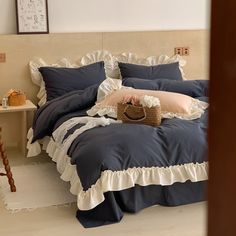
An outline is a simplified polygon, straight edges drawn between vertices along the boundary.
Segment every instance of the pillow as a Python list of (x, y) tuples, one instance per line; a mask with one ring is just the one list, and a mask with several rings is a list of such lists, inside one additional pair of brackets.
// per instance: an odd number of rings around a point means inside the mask
[(83, 57), (81, 59), (80, 64), (82, 65), (86, 65), (94, 63), (100, 61), (104, 61), (105, 63), (105, 69), (107, 77), (114, 78), (121, 78), (119, 66), (118, 68), (118, 62), (133, 64), (151, 66), (163, 64), (168, 64), (176, 62), (179, 62), (179, 68), (181, 72), (183, 80), (186, 80), (183, 68), (186, 64), (186, 61), (180, 55), (176, 54), (170, 57), (166, 55), (153, 56), (143, 57), (139, 57), (137, 54), (129, 52), (125, 52), (118, 54), (114, 55), (107, 51), (101, 50), (103, 51), (99, 50), (87, 54)]
[(144, 79), (136, 78), (124, 78), (121, 83), (125, 86), (132, 87), (137, 89), (156, 90), (174, 92), (184, 94), (190, 96), (194, 98), (199, 97), (208, 96), (208, 80), (191, 80), (181, 81), (165, 79), (148, 80)]
[(138, 78), (151, 80), (158, 79), (167, 78), (165, 79), (179, 80), (183, 80), (181, 72), (179, 68), (179, 62), (172, 63), (168, 64), (164, 64), (152, 66), (139, 65), (135, 64), (123, 63), (119, 62), (118, 65), (119, 66), (122, 78), (129, 77), (134, 77)]
[(101, 101), (114, 90), (118, 90), (122, 88), (122, 81), (119, 79), (115, 79), (107, 77), (106, 80), (103, 81), (100, 85), (98, 89), (97, 96), (97, 102), (99, 102)]
[(41, 58), (35, 58), (29, 62), (29, 67), (31, 75), (32, 82), (38, 86), (39, 86), (39, 91), (37, 97), (39, 100), (38, 105), (41, 106), (46, 103), (47, 97), (45, 88), (45, 84), (43, 80), (42, 76), (38, 69), (42, 67), (48, 66), (55, 67), (76, 68), (82, 65), (83, 66), (95, 63), (96, 62), (105, 61), (105, 71), (107, 77), (116, 78), (121, 78), (120, 71), (118, 66), (118, 62), (146, 65), (152, 65), (168, 64), (176, 62), (179, 62), (179, 68), (182, 74), (182, 78), (185, 80), (186, 79), (184, 73), (183, 67), (185, 66), (186, 62), (182, 57), (177, 54), (171, 57), (166, 55), (154, 56), (149, 56), (145, 58), (139, 58), (135, 53), (126, 52), (116, 55), (114, 55), (107, 51), (98, 50), (87, 54), (81, 58), (81, 60), (76, 61), (72, 61), (67, 58), (63, 58), (52, 64), (49, 64)]
[(95, 84), (101, 83), (106, 77), (104, 67), (104, 62), (98, 62), (93, 64), (92, 64), (78, 68), (70, 68), (44, 67), (40, 67), (39, 70), (43, 77), (45, 84), (47, 96), (47, 102), (53, 99), (75, 90), (83, 90), (88, 87)]
[(204, 111), (209, 105), (206, 103), (182, 94), (163, 91), (143, 90), (135, 89), (123, 86), (121, 90), (115, 90), (105, 97), (105, 99), (98, 103), (93, 107), (87, 111), (88, 116), (93, 116), (97, 114), (101, 116), (107, 115), (114, 118), (117, 118), (117, 103), (122, 102), (123, 98), (128, 95), (132, 96), (136, 96), (140, 98), (145, 95), (151, 96), (159, 98), (161, 106), (162, 114), (162, 118), (172, 118), (176, 117), (181, 119), (190, 120), (196, 119), (200, 117), (204, 112)]
[(38, 100), (39, 98), (38, 105), (39, 106), (45, 105), (47, 98), (45, 87), (45, 84), (42, 77), (41, 73), (39, 72), (39, 68), (42, 67), (50, 66), (51, 67), (61, 67), (72, 68), (79, 67), (79, 65), (75, 63), (72, 63), (69, 59), (65, 58), (62, 58), (55, 63), (51, 64), (49, 64), (46, 62), (41, 58), (35, 58), (29, 62), (29, 67), (31, 75), (32, 82), (36, 85), (39, 86), (39, 91), (37, 95)]

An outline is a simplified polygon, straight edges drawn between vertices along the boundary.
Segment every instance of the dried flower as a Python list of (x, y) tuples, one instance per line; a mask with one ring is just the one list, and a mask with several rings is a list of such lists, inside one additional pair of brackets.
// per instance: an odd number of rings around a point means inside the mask
[(149, 108), (157, 106), (160, 106), (160, 102), (159, 98), (151, 96), (145, 95), (140, 98), (140, 103), (143, 107), (147, 107)]

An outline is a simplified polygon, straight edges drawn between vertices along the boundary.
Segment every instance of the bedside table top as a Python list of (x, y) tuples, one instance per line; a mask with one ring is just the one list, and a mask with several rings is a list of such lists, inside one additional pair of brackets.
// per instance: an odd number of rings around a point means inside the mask
[(25, 105), (17, 106), (9, 106), (6, 108), (2, 108), (4, 107), (0, 106), (0, 113), (18, 112), (19, 110), (19, 112), (22, 111), (29, 111), (36, 110), (37, 108), (30, 100), (26, 100), (26, 104)]

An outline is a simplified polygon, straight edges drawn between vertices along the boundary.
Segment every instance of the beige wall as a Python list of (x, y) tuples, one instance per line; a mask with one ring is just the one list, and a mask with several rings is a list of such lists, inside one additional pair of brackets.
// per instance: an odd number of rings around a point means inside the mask
[[(164, 31), (142, 32), (84, 33), (62, 34), (34, 35), (0, 35), (0, 52), (5, 52), (7, 56), (7, 63), (0, 63), (0, 98), (11, 88), (20, 89), (26, 92), (27, 96), (35, 103), (37, 102), (36, 96), (38, 88), (31, 82), (29, 70), (28, 66), (28, 62), (35, 57), (41, 57), (48, 62), (52, 63), (63, 57), (66, 57), (72, 60), (78, 60), (87, 53), (97, 50), (107, 50), (113, 53), (132, 52), (137, 54), (141, 57), (165, 54), (172, 57), (174, 51), (174, 47), (179, 46), (190, 46), (190, 56), (186, 57), (187, 63), (184, 70), (188, 79), (208, 79), (208, 31), (204, 30), (189, 30), (187, 31)], [(5, 131), (5, 137), (8, 143), (16, 144), (20, 136), (16, 118), (10, 118), (12, 115), (0, 115), (0, 123)]]
[[(91, 0), (86, 1), (82, 0), (51, 0), (48, 1), (49, 17), (49, 27), (51, 33), (68, 32), (89, 32), (132, 31), (153, 30), (198, 29), (205, 29), (209, 27), (208, 21), (210, 0), (127, 0), (101, 0), (97, 1)], [(12, 34), (16, 33), (15, 0), (0, 0), (0, 34)]]
[(186, 31), (168, 31), (146, 32), (117, 33), (103, 33), (103, 48), (107, 50), (115, 53), (126, 52), (133, 52), (137, 53), (139, 57), (144, 57), (152, 55), (160, 55), (162, 54), (170, 56), (174, 55), (174, 48), (177, 47), (187, 46), (190, 47), (190, 56), (184, 57), (186, 59), (187, 63), (184, 69), (185, 74), (188, 79), (208, 79), (208, 30), (188, 30)]

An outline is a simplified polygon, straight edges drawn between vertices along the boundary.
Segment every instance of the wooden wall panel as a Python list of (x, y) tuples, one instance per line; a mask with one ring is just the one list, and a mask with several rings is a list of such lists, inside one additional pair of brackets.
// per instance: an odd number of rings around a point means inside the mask
[[(67, 57), (72, 60), (76, 60), (87, 53), (102, 47), (102, 33), (82, 33), (78, 34), (59, 34), (37, 35), (0, 35), (0, 52), (6, 52), (6, 63), (0, 63), (0, 98), (11, 88), (20, 89), (26, 93), (28, 98), (30, 98), (36, 105), (38, 101), (36, 95), (38, 91), (38, 87), (32, 83), (30, 76), (29, 68), (28, 64), (30, 60), (36, 57), (40, 57), (50, 63), (54, 63), (63, 57)], [(3, 136), (7, 146), (17, 146), (20, 142), (21, 137), (19, 124), (21, 124), (19, 120), (19, 115), (14, 113), (8, 114), (0, 115), (0, 123), (3, 129)]]
[[(138, 54), (139, 57), (166, 54), (171, 57), (174, 53), (174, 47), (179, 46), (190, 46), (190, 56), (186, 57), (187, 63), (185, 70), (188, 79), (208, 79), (208, 31), (202, 30), (195, 30), (193, 31), (184, 31), (130, 32), (92, 33), (71, 33), (57, 34), (35, 35), (0, 35), (0, 52), (5, 52), (7, 57), (6, 63), (0, 63), (0, 98), (11, 88), (21, 89), (26, 92), (27, 96), (36, 104), (37, 100), (36, 96), (38, 89), (31, 81), (28, 65), (29, 61), (36, 57), (41, 57), (49, 63), (53, 63), (65, 56), (73, 61), (78, 59), (90, 52), (103, 49), (118, 54), (124, 52), (132, 52)], [(15, 143), (15, 140), (20, 136), (18, 127), (8, 123), (9, 115), (0, 118), (0, 122), (3, 126), (3, 130), (10, 131), (5, 136), (7, 143)]]
[(103, 40), (103, 46), (105, 50), (111, 51), (115, 53), (126, 52), (132, 52), (136, 53), (140, 56), (160, 55), (162, 54), (172, 56), (174, 53), (174, 47), (190, 47), (190, 55), (184, 58), (188, 61), (184, 69), (187, 79), (208, 79), (208, 67), (209, 35), (207, 30), (184, 30), (182, 31), (166, 31), (142, 32), (104, 33)]
[(30, 35), (10, 35), (0, 36), (0, 52), (6, 52), (7, 58), (6, 63), (0, 63), (0, 97), (10, 88), (14, 88), (21, 89), (27, 93), (27, 96), (35, 102), (37, 102), (35, 94), (36, 95), (38, 88), (31, 82), (28, 64), (30, 60), (36, 57), (40, 57), (50, 63), (54, 63), (55, 62), (63, 57), (67, 57), (73, 60), (79, 59), (79, 58), (87, 53), (102, 47), (102, 33), (81, 33), (79, 34), (52, 34)]

